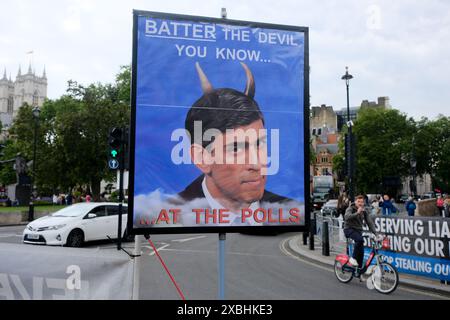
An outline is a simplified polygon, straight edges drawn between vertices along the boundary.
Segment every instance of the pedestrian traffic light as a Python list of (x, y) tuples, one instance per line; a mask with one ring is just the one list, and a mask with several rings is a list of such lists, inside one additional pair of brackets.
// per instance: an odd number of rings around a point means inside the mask
[(116, 127), (110, 130), (108, 142), (109, 146), (108, 159), (108, 164), (109, 168), (114, 170), (119, 168), (121, 163), (121, 158), (120, 156), (123, 151), (124, 147), (123, 131), (122, 128)]
[(129, 146), (128, 139), (129, 141), (129, 128), (122, 128), (116, 127), (110, 130), (108, 142), (109, 146), (108, 155), (108, 165), (110, 169), (114, 170), (118, 169), (122, 169), (128, 170), (129, 166), (129, 154), (128, 150)]

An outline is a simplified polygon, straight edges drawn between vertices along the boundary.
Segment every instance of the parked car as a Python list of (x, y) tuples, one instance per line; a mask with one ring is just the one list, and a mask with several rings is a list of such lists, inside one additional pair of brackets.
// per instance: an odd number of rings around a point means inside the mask
[(329, 216), (338, 217), (337, 204), (338, 206), (338, 200), (332, 199), (333, 200), (328, 200), (323, 206), (321, 209), (321, 212), (323, 216)]
[[(117, 238), (119, 205), (118, 203), (91, 203), (78, 203), (64, 208), (51, 214), (38, 219), (28, 224), (23, 233), (23, 242), (29, 244), (54, 245), (76, 247), (81, 247), (86, 241), (103, 240), (110, 238)], [(126, 235), (127, 213), (127, 206), (123, 206), (122, 227), (122, 235), (126, 238), (131, 238)]]
[(408, 200), (409, 196), (408, 194), (403, 194), (398, 198), (398, 202), (400, 203), (404, 203)]
[(436, 198), (436, 194), (433, 192), (428, 192), (420, 196), (420, 200), (422, 200)]

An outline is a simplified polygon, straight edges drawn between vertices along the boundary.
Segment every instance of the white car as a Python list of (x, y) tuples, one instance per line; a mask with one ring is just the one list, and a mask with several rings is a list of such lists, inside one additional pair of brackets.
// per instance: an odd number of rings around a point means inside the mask
[[(30, 244), (41, 244), (77, 247), (82, 246), (84, 242), (95, 240), (102, 240), (110, 238), (117, 238), (118, 226), (118, 219), (119, 207), (118, 203), (78, 203), (64, 208), (54, 213), (31, 222), (26, 227), (23, 233), (23, 242)], [(124, 204), (122, 219), (122, 235), (127, 238), (126, 232), (127, 216), (127, 206)]]

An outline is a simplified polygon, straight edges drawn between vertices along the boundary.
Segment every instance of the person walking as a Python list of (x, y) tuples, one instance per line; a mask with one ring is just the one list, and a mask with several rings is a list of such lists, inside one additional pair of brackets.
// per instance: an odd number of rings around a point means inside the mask
[(54, 192), (52, 199), (52, 201), (53, 205), (57, 205), (58, 203), (58, 197)]
[(396, 208), (390, 199), (389, 195), (385, 194), (381, 199), (379, 203), (379, 207), (381, 208), (382, 214), (388, 216), (392, 214), (397, 212), (397, 210)]
[(437, 198), (436, 203), (436, 205), (439, 211), (439, 214), (443, 217), (445, 217), (444, 204), (444, 200), (440, 194)]
[(444, 202), (444, 210), (445, 216), (446, 218), (450, 218), (450, 195), (447, 195)]
[(373, 199), (371, 205), (372, 211), (372, 215), (376, 216), (377, 215), (380, 213), (379, 200), (380, 199)]
[(66, 198), (66, 203), (68, 206), (72, 205), (73, 201), (73, 197), (71, 192), (69, 192)]
[(343, 217), (344, 217), (346, 209), (349, 207), (350, 203), (349, 198), (348, 200), (347, 194), (348, 193), (344, 192), (338, 197), (338, 202), (337, 206), (338, 214)]
[(409, 217), (410, 215), (410, 217), (414, 216), (416, 208), (416, 205), (413, 198), (410, 196), (405, 204), (405, 207), (407, 211)]

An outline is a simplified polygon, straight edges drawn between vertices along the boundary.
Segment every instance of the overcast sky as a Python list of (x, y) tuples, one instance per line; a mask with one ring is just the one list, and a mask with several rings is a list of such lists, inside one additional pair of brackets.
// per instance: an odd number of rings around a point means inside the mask
[(450, 0), (373, 0), (311, 1), (225, 0), (193, 1), (181, 0), (151, 1), (127, 0), (0, 0), (0, 72), (2, 77), (4, 67), (15, 78), (20, 64), (26, 72), (31, 56), (27, 52), (34, 51), (32, 59), (37, 74), (41, 75), (45, 64), (49, 81), (48, 98), (57, 98), (64, 94), (68, 80), (72, 79), (84, 84), (95, 82), (112, 82), (120, 66), (131, 63), (132, 9), (136, 9), (213, 17), (220, 17), (220, 8), (226, 7), (230, 19), (303, 26), (310, 28), (311, 102), (312, 106), (324, 104), (340, 109), (346, 105), (345, 85), (341, 78), (347, 64), (355, 78), (351, 82), (350, 97), (351, 105), (359, 105), (364, 98), (374, 102), (380, 96), (389, 96), (394, 107), (416, 118), (423, 116), (434, 119), (439, 113), (450, 116)]

